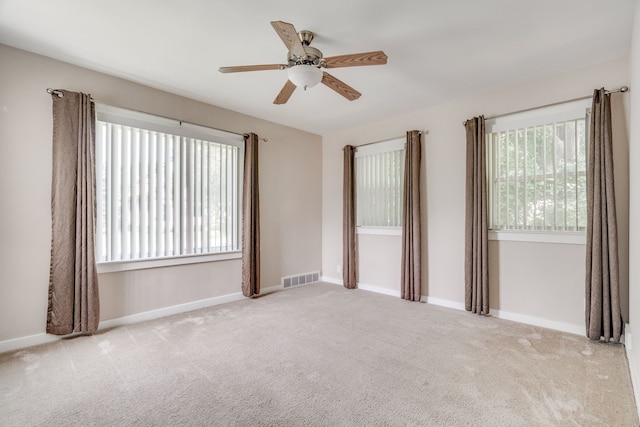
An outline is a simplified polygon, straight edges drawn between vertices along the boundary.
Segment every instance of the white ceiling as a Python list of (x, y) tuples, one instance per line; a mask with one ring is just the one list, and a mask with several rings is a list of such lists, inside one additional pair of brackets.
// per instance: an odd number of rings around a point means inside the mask
[[(55, 58), (250, 115), (319, 134), (325, 134), (437, 104), (473, 93), (480, 93), (627, 55), (630, 45), (634, 0), (325, 0), (316, 2), (285, 0), (0, 0), (0, 43)], [(312, 30), (316, 36), (311, 45), (327, 56), (382, 50), (388, 55), (388, 65), (334, 69), (329, 72), (362, 93), (362, 98), (350, 102), (321, 84), (305, 92), (298, 88), (285, 106), (271, 103), (287, 79), (285, 70), (222, 74), (217, 71), (220, 66), (286, 63), (286, 48), (269, 23), (275, 19), (293, 23), (297, 30)]]

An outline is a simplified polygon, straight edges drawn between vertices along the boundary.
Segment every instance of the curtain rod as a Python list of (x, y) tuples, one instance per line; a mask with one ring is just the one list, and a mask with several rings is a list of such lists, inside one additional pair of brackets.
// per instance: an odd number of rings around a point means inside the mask
[[(248, 137), (249, 134), (243, 133), (239, 133), (217, 128), (211, 126), (194, 123), (177, 119), (170, 117), (153, 114), (158, 117), (169, 120), (173, 120), (177, 121), (182, 125), (183, 123), (187, 124), (192, 125), (210, 128), (216, 130), (233, 134), (245, 137)], [(46, 88), (47, 93), (58, 96), (59, 98), (63, 98), (64, 94), (62, 91), (50, 88)], [(94, 98), (90, 98), (92, 102), (119, 108), (124, 108), (119, 106), (112, 104), (96, 100)], [(126, 109), (140, 113), (147, 114), (152, 114), (142, 111), (128, 108)], [(264, 142), (268, 142), (268, 138), (260, 138), (258, 139)]]
[[(529, 108), (521, 110), (489, 117), (486, 117), (485, 120), (489, 120), (514, 114), (516, 114), (530, 111), (543, 108), (550, 107), (563, 104), (581, 100), (592, 98), (592, 95), (586, 96), (569, 100), (548, 104), (536, 107)], [(607, 95), (614, 93), (624, 93), (630, 90), (627, 86), (623, 86), (617, 89), (611, 90), (606, 90), (605, 93)], [(463, 127), (467, 122), (467, 120), (462, 122)]]
[[(401, 135), (401, 136), (389, 138), (382, 140), (366, 143), (355, 146), (353, 147), (356, 148), (366, 146), (374, 144), (382, 143), (398, 139), (400, 139), (406, 136), (407, 135)], [(418, 135), (420, 136), (427, 132), (424, 131), (418, 131)], [(343, 146), (342, 151), (344, 151), (344, 147)]]

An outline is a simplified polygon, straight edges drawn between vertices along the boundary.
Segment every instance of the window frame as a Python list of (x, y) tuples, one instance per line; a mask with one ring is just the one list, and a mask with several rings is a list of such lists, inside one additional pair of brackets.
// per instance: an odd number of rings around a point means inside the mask
[[(355, 164), (356, 210), (358, 212), (359, 201), (357, 188), (358, 184), (357, 158), (377, 154), (395, 151), (402, 151), (404, 160), (404, 151), (406, 147), (406, 138), (402, 137), (398, 137), (387, 140), (366, 144), (356, 147), (355, 159), (354, 160)], [(358, 221), (358, 216), (356, 216), (356, 234), (381, 235), (395, 235), (400, 236), (402, 233), (402, 225), (396, 226), (363, 226), (357, 225)], [(401, 190), (399, 204), (402, 205), (402, 192)], [(404, 182), (404, 173), (399, 179)], [(404, 163), (403, 170), (404, 172)]]
[(584, 245), (586, 241), (586, 230), (567, 231), (551, 230), (514, 230), (510, 229), (500, 230), (492, 229), (493, 216), (493, 208), (495, 204), (494, 169), (495, 157), (488, 135), (495, 132), (508, 131), (577, 119), (577, 118), (585, 117), (585, 154), (588, 162), (589, 128), (589, 118), (591, 107), (591, 97), (575, 100), (528, 110), (485, 120), (485, 133), (487, 141), (487, 196), (489, 229), (488, 234), (489, 240), (502, 241), (512, 241), (546, 243), (575, 244)]
[[(238, 259), (242, 258), (241, 244), (242, 234), (241, 230), (244, 152), (244, 136), (204, 126), (188, 123), (178, 120), (114, 106), (102, 103), (95, 103), (96, 121), (100, 121), (170, 134), (183, 137), (198, 139), (209, 142), (237, 147), (239, 149), (236, 168), (237, 189), (236, 200), (238, 249), (236, 250), (207, 253), (181, 254), (177, 255), (133, 259), (96, 262), (98, 273), (105, 273), (190, 264)], [(96, 145), (96, 185), (100, 183), (98, 175), (98, 148)], [(98, 256), (98, 240), (96, 236), (96, 259)], [(98, 196), (96, 192), (96, 206)], [(96, 144), (98, 135), (96, 133)]]

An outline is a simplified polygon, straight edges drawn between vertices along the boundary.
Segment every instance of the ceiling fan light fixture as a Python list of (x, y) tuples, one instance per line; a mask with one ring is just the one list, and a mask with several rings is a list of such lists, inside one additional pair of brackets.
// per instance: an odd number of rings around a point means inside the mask
[(321, 82), (329, 88), (350, 101), (354, 101), (360, 97), (361, 93), (323, 70), (335, 68), (375, 65), (382, 65), (387, 63), (387, 55), (382, 51), (376, 51), (342, 55), (325, 58), (321, 51), (310, 45), (314, 35), (311, 31), (303, 30), (298, 32), (292, 24), (282, 21), (272, 21), (271, 25), (287, 48), (287, 62), (283, 64), (267, 64), (224, 67), (220, 67), (219, 72), (224, 73), (234, 73), (250, 71), (275, 70), (288, 70), (288, 79), (274, 100), (273, 104), (280, 105), (286, 103), (297, 87), (305, 89), (312, 87)]
[(323, 73), (321, 69), (315, 66), (306, 64), (294, 65), (288, 69), (288, 79), (298, 87), (301, 87), (305, 89), (310, 88), (320, 83), (323, 77)]

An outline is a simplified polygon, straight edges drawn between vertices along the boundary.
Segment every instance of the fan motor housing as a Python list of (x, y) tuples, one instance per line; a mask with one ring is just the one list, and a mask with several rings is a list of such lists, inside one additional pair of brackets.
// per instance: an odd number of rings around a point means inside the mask
[(288, 62), (289, 66), (299, 65), (304, 64), (311, 65), (320, 66), (323, 56), (322, 52), (315, 48), (305, 45), (304, 48), (307, 54), (307, 58), (302, 58), (295, 55), (290, 52), (288, 54)]

